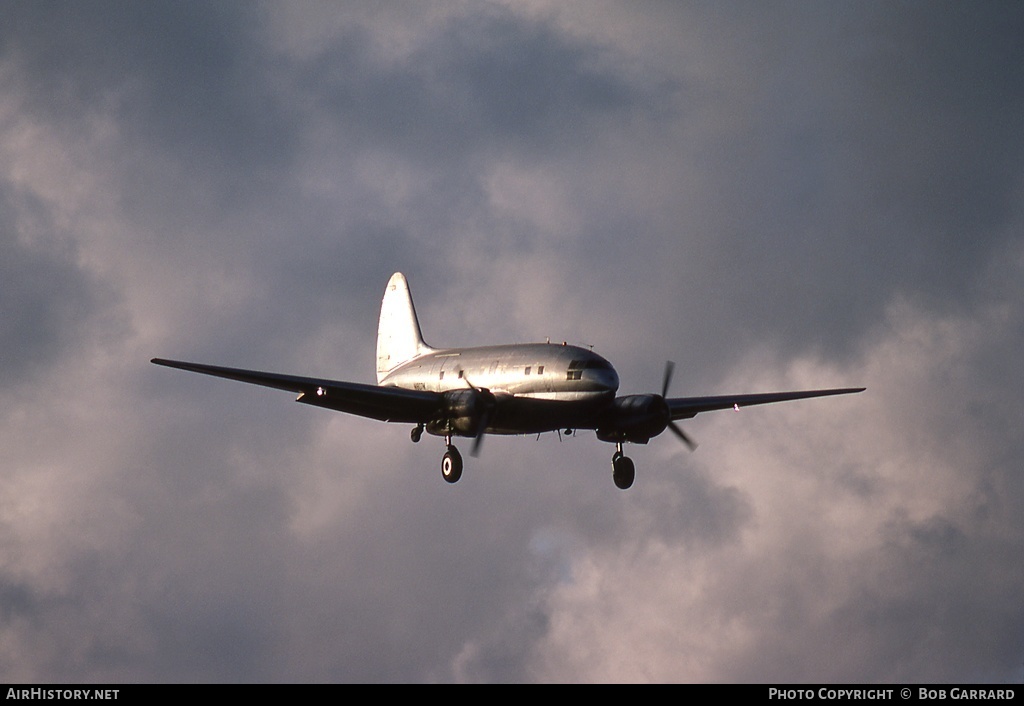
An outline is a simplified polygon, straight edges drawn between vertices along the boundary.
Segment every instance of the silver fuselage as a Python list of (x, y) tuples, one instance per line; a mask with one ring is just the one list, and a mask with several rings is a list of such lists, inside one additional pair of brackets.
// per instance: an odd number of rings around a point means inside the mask
[[(413, 359), (393, 370), (381, 381), (381, 385), (420, 391), (447, 393), (463, 390), (486, 389), (502, 400), (501, 412), (487, 429), (489, 433), (531, 433), (569, 427), (584, 428), (592, 414), (596, 414), (614, 399), (619, 383), (618, 375), (609, 362), (591, 350), (564, 344), (536, 343), (436, 350)], [(433, 429), (428, 426), (428, 432), (442, 433)]]

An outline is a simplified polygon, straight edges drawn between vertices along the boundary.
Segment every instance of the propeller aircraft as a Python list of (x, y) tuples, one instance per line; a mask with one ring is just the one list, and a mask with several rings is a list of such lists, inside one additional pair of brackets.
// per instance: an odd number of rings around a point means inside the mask
[(297, 393), (297, 402), (383, 421), (414, 425), (410, 435), (413, 442), (419, 442), (424, 432), (444, 438), (446, 447), (441, 464), (442, 478), (452, 484), (460, 479), (465, 465), (452, 437), (472, 438), (471, 454), (477, 456), (485, 434), (518, 435), (558, 431), (593, 430), (599, 440), (615, 444), (612, 466), (614, 484), (625, 491), (635, 480), (635, 465), (622, 449), (625, 443), (643, 444), (667, 430), (692, 450), (697, 446), (677, 423), (703, 412), (861, 392), (866, 388), (845, 388), (698, 397), (668, 397), (675, 364), (666, 363), (660, 393), (617, 395), (620, 380), (612, 364), (592, 350), (564, 343), (509, 344), (469, 348), (433, 348), (425, 343), (405, 275), (396, 272), (389, 280), (382, 300), (376, 346), (376, 385), (288, 375), (156, 358), (151, 363)]

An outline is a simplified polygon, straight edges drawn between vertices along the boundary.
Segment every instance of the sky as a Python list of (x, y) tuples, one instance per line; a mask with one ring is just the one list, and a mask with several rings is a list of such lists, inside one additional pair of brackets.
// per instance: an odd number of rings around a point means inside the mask
[[(3, 2), (0, 29), (0, 682), (1019, 682), (1024, 675), (1024, 373), (1024, 7), (1014, 2), (329, 2)], [(384, 286), (393, 271), (407, 274), (427, 342), (435, 347), (552, 340), (592, 346), (618, 368), (622, 394), (659, 391), (665, 360), (675, 360), (674, 396), (866, 385), (865, 394), (698, 415), (683, 426), (700, 444), (693, 454), (669, 434), (627, 450), (637, 465), (636, 485), (622, 493), (611, 483), (611, 447), (593, 436), (489, 437), (455, 486), (441, 480), (442, 439), (409, 442), (409, 429), (293, 404), (289, 394), (150, 365), (153, 356), (373, 383), (375, 327)]]

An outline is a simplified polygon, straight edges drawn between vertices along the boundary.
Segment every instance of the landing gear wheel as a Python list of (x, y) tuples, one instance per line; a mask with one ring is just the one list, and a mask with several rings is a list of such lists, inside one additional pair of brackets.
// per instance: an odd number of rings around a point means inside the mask
[(442, 476), (447, 483), (455, 483), (461, 478), (463, 467), (463, 461), (460, 453), (454, 446), (449, 445), (446, 452), (443, 456), (441, 466)]
[(621, 490), (625, 490), (631, 487), (635, 479), (635, 467), (633, 461), (620, 453), (616, 453), (613, 457), (612, 463), (613, 467), (613, 480), (616, 486)]

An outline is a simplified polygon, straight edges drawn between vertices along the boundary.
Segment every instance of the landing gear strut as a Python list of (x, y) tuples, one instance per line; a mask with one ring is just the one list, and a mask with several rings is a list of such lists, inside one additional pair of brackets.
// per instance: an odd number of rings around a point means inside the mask
[(457, 448), (451, 444), (450, 437), (446, 437), (447, 451), (442, 457), (441, 468), (442, 476), (447, 483), (455, 483), (461, 478), (463, 467), (463, 460), (461, 455)]
[(618, 443), (612, 459), (613, 475), (613, 480), (616, 486), (621, 490), (625, 490), (631, 487), (635, 479), (635, 467), (633, 461), (624, 455), (622, 449), (622, 444)]

